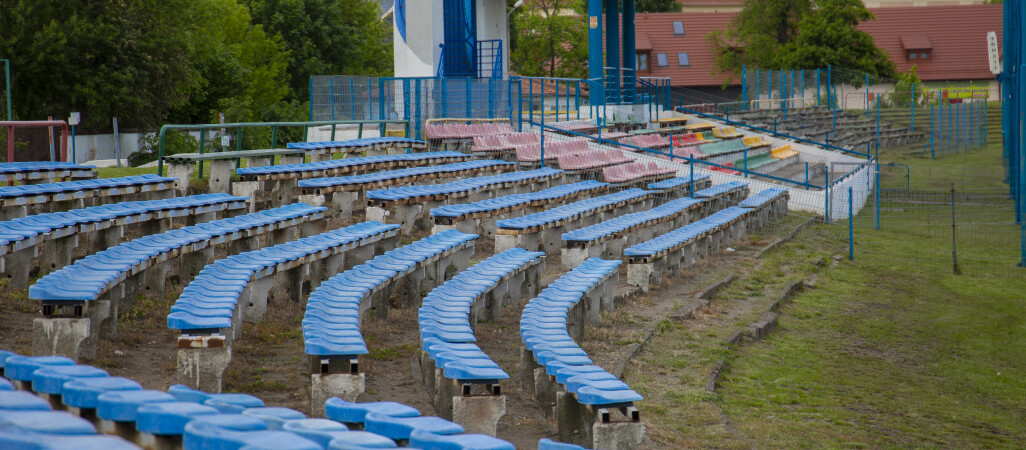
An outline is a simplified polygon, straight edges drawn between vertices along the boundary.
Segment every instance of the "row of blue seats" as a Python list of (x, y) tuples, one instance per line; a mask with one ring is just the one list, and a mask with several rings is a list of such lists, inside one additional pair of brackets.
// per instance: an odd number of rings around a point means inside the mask
[(692, 176), (673, 178), (654, 183), (651, 183), (646, 187), (651, 190), (663, 190), (677, 188), (685, 185), (689, 185), (693, 181), (697, 183), (703, 180), (710, 178), (708, 174), (695, 174)]
[(203, 330), (231, 328), (240, 295), (252, 279), (271, 275), (275, 266), (316, 255), (318, 259), (354, 248), (385, 237), (390, 232), (400, 227), (396, 224), (386, 224), (371, 221), (362, 223), (289, 242), (227, 257), (206, 266), (184, 290), (167, 317), (168, 328), (179, 330)]
[(768, 203), (789, 192), (786, 188), (769, 188), (750, 196), (738, 204), (737, 206), (745, 208), (758, 208)]
[[(69, 181), (28, 185), (6, 186), (0, 186), (0, 198), (6, 198), (25, 197), (54, 194), (71, 194), (67, 199), (79, 198), (79, 194), (83, 191), (106, 189), (129, 188), (135, 187), (144, 188), (163, 183), (173, 183), (177, 178), (158, 176), (154, 174), (141, 175), (116, 178), (107, 178)], [(65, 200), (65, 198), (57, 198), (54, 200)]]
[(717, 184), (705, 189), (700, 190), (693, 195), (694, 198), (711, 198), (725, 194), (733, 190), (746, 187), (749, 183), (737, 181), (730, 182)]
[(508, 195), (471, 203), (447, 205), (435, 208), (430, 211), (431, 215), (437, 217), (449, 217), (453, 218), (476, 213), (501, 210), (533, 202), (557, 199), (583, 191), (598, 189), (608, 186), (610, 184), (593, 180), (588, 180), (554, 187), (535, 192)]
[(89, 165), (83, 165), (71, 162), (49, 161), (27, 161), (23, 162), (6, 162), (0, 163), (0, 174), (4, 174), (16, 172), (64, 169), (95, 169), (95, 166)]
[(296, 203), (291, 205), (186, 227), (159, 234), (145, 236), (80, 259), (73, 264), (46, 275), (29, 288), (29, 297), (36, 300), (72, 300), (83, 301), (94, 300), (113, 285), (122, 281), (128, 276), (141, 270), (140, 266), (153, 258), (169, 256), (169, 252), (204, 241), (209, 245), (217, 245), (229, 239), (233, 234), (265, 227), (273, 229), (293, 225), (299, 219), (320, 218), (326, 208), (309, 206), (303, 203)]
[(433, 174), (441, 174), (494, 167), (512, 166), (512, 163), (499, 160), (473, 160), (442, 165), (418, 167), (377, 172), (365, 174), (336, 177), (318, 178), (302, 180), (298, 183), (301, 188), (320, 188), (336, 186), (366, 184), (417, 176)]
[(296, 164), (287, 164), (246, 168), (237, 168), (236, 173), (241, 176), (251, 176), (271, 174), (322, 171), (366, 165), (405, 162), (415, 162), (438, 159), (469, 159), (470, 155), (453, 151), (440, 151), (438, 152), (424, 152), (394, 155), (381, 155), (356, 157)]
[(570, 336), (567, 328), (570, 309), (575, 306), (588, 291), (616, 271), (621, 262), (590, 258), (545, 288), (537, 298), (530, 300), (522, 312), (520, 330), (523, 343), (539, 365), (560, 384), (564, 385), (567, 392), (573, 393), (581, 405), (623, 405), (642, 400), (641, 396), (616, 377), (593, 363), (586, 353)]
[[(468, 434), (459, 425), (437, 417), (421, 416), (415, 408), (393, 402), (352, 403), (333, 398), (325, 402), (327, 419), (308, 418), (300, 412), (289, 408), (269, 407), (258, 397), (241, 393), (211, 394), (178, 385), (171, 386), (167, 391), (143, 390), (140, 384), (128, 378), (112, 377), (104, 370), (92, 366), (80, 365), (65, 357), (27, 357), (0, 350), (0, 412), (0, 448), (116, 449), (137, 447), (138, 443), (160, 446), (179, 442), (187, 450), (256, 448), (284, 450), (391, 448), (401, 444), (427, 449), (513, 449), (509, 443), (489, 436)], [(98, 428), (108, 433), (122, 433), (135, 439), (134, 444), (116, 436), (96, 434)], [(53, 406), (65, 409), (78, 408), (79, 415), (53, 410)], [(7, 378), (17, 380), (25, 390), (15, 390)], [(149, 434), (153, 437), (136, 436), (136, 432)]]
[(561, 169), (547, 168), (534, 170), (511, 172), (498, 175), (469, 178), (449, 183), (429, 185), (411, 185), (379, 190), (367, 191), (368, 200), (389, 201), (394, 201), (434, 195), (447, 195), (459, 192), (467, 192), (491, 185), (509, 183), (516, 183), (538, 178), (546, 178), (563, 173)]
[(545, 257), (544, 252), (532, 252), (519, 248), (514, 248), (495, 255), (463, 271), (430, 292), (424, 299), (418, 314), (422, 348), (443, 372), (444, 376), (451, 379), (483, 381), (509, 379), (508, 375), (477, 346), (471, 319), (471, 309), (480, 297), (515, 273), (532, 264), (536, 264)]
[(615, 193), (583, 200), (544, 211), (519, 217), (500, 220), (496, 222), (498, 228), (513, 229), (526, 229), (540, 226), (571, 218), (588, 211), (627, 201), (643, 198), (651, 194), (649, 191), (637, 188), (633, 188)]
[[(188, 209), (194, 214), (201, 214), (226, 209), (235, 209), (245, 207), (248, 198), (232, 196), (224, 193), (216, 193), (157, 200), (125, 202), (95, 206), (62, 212), (39, 214), (0, 222), (0, 246), (0, 254), (16, 250), (36, 243), (34, 239), (60, 229), (112, 220), (125, 219), (157, 212)], [(134, 218), (133, 222), (146, 219)]]
[(751, 209), (733, 206), (712, 214), (701, 220), (696, 221), (647, 241), (631, 246), (624, 250), (624, 255), (630, 257), (656, 256), (662, 252), (669, 250), (712, 232), (737, 219), (751, 213)]
[(287, 148), (308, 150), (346, 148), (355, 148), (379, 145), (427, 145), (426, 141), (403, 137), (371, 137), (340, 141), (299, 142), (287, 144)]
[(569, 242), (589, 242), (613, 234), (619, 233), (647, 222), (675, 216), (697, 204), (702, 204), (704, 200), (685, 197), (676, 199), (650, 209), (617, 217), (600, 223), (567, 232), (562, 235), (563, 240)]
[(356, 356), (368, 353), (360, 328), (361, 313), (367, 296), (392, 280), (411, 273), (432, 258), (476, 239), (478, 235), (462, 233), (456, 230), (447, 230), (385, 253), (365, 263), (337, 275), (324, 282), (310, 295), (302, 324), (307, 354), (325, 356)]

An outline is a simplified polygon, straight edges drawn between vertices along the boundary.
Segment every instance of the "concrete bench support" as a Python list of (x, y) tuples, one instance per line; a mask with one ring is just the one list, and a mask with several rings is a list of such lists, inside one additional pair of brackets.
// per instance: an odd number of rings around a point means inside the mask
[(177, 179), (174, 183), (174, 188), (178, 196), (182, 196), (187, 195), (190, 182), (194, 169), (194, 163), (189, 163), (169, 162), (167, 165), (167, 176), (177, 178)]
[(644, 440), (645, 426), (641, 421), (639, 411), (633, 406), (621, 406), (601, 407), (580, 404), (572, 393), (558, 392), (556, 402), (557, 430), (560, 441), (573, 443), (588, 448), (603, 450), (625, 450), (637, 448)]
[(223, 384), (225, 373), (231, 358), (231, 349), (225, 336), (218, 334), (198, 336), (181, 335), (178, 339), (178, 348), (176, 378), (178, 383), (197, 389), (212, 393), (221, 393)]
[(358, 362), (355, 357), (323, 357), (311, 355), (311, 392), (310, 396), (311, 417), (324, 417), (324, 404), (330, 397), (338, 397), (349, 402), (356, 402), (358, 398), (365, 390), (365, 374), (359, 371)]

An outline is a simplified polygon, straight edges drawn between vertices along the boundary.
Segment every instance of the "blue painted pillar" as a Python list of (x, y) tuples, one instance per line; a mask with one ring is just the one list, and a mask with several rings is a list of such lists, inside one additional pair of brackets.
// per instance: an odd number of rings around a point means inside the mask
[(636, 94), (637, 79), (636, 66), (635, 23), (635, 0), (622, 0), (623, 13), (622, 17), (623, 67), (627, 69), (626, 73), (632, 78), (628, 80), (624, 80), (624, 100), (634, 103), (637, 99)]
[(589, 79), (603, 79), (603, 47), (602, 42), (603, 28), (601, 23), (603, 6), (603, 0), (588, 0), (588, 22), (589, 30), (588, 34), (589, 52)]
[(605, 4), (606, 8), (606, 62), (605, 67), (611, 68), (610, 72), (606, 75), (606, 80), (607, 98), (614, 103), (619, 103), (620, 99), (620, 74), (618, 69), (620, 66), (620, 48), (619, 23), (619, 2), (616, 0), (606, 0)]

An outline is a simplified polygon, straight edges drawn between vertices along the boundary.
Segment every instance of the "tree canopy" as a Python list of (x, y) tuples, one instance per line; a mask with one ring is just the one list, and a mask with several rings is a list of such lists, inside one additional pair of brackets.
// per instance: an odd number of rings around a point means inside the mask
[(516, 45), (511, 54), (511, 70), (521, 75), (530, 76), (565, 77), (587, 78), (588, 41), (588, 30), (585, 18), (586, 0), (535, 0), (529, 7), (518, 9), (516, 20)]
[(812, 69), (834, 65), (881, 76), (894, 76), (894, 65), (886, 53), (875, 45), (872, 36), (856, 28), (860, 22), (876, 19), (860, 0), (746, 0), (742, 11), (734, 17), (726, 29), (714, 31), (707, 36), (717, 57), (713, 71), (739, 74), (742, 66), (757, 67), (761, 69)]
[(682, 11), (682, 4), (677, 0), (636, 0), (635, 7), (636, 12), (650, 12), (654, 13), (669, 12), (678, 12)]
[(371, 0), (4, 0), (0, 17), (0, 57), (11, 59), (14, 115), (16, 119), (64, 118), (72, 111), (81, 111), (84, 132), (107, 132), (115, 115), (123, 128), (153, 129), (165, 122), (210, 122), (221, 110), (229, 121), (298, 119), (305, 117), (308, 78), (313, 74), (341, 73), (387, 74), (392, 68), (390, 23), (381, 21), (377, 4)]

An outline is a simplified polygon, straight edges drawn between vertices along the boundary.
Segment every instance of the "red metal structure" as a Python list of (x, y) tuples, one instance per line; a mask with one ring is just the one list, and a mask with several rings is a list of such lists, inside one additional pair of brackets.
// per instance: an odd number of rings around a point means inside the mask
[(0, 121), (0, 127), (6, 127), (7, 131), (7, 140), (8, 144), (7, 153), (7, 162), (14, 162), (15, 134), (15, 129), (22, 128), (29, 128), (50, 127), (61, 126), (60, 162), (67, 161), (67, 156), (69, 129), (67, 123), (62, 120), (39, 120), (37, 121)]

